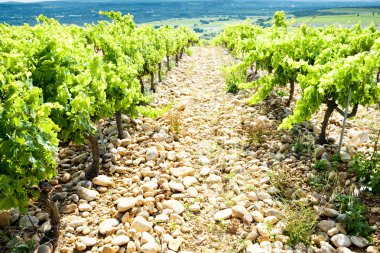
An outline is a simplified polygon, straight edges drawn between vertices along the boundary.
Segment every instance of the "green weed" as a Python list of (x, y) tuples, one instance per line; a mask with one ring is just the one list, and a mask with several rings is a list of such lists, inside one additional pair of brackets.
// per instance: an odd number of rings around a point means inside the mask
[(339, 195), (336, 199), (341, 213), (345, 214), (345, 218), (343, 222), (344, 225), (348, 234), (352, 235), (361, 236), (370, 239), (370, 234), (376, 230), (369, 225), (366, 219), (365, 214), (365, 207), (357, 197), (345, 195)]
[(318, 214), (314, 209), (308, 206), (300, 204), (292, 203), (287, 203), (285, 206), (286, 219), (285, 220), (286, 227), (285, 231), (285, 235), (289, 236), (289, 242), (288, 240), (289, 245), (294, 246), (299, 243), (303, 243), (306, 245), (310, 245), (312, 241), (311, 236), (314, 232), (317, 224)]
[(314, 165), (314, 168), (319, 171), (325, 171), (329, 168), (330, 164), (329, 161), (322, 159), (321, 160), (317, 160)]
[(370, 190), (376, 193), (380, 193), (380, 154), (376, 152), (370, 158), (365, 155), (359, 152), (356, 156), (354, 156), (351, 162), (349, 167), (349, 171), (354, 172), (357, 176), (366, 186), (370, 188)]

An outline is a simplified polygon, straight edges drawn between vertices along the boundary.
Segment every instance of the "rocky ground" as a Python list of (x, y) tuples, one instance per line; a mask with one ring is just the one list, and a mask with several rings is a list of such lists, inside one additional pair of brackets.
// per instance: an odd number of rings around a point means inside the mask
[[(141, 252), (145, 253), (174, 252), (246, 252), (250, 253), (281, 252), (372, 252), (377, 253), (379, 228), (375, 233), (372, 245), (363, 238), (348, 235), (341, 223), (343, 216), (333, 203), (331, 196), (349, 188), (360, 190), (353, 175), (345, 171), (345, 167), (328, 175), (329, 181), (318, 191), (307, 183), (308, 179), (317, 177), (319, 172), (312, 168), (317, 159), (329, 159), (334, 152), (335, 145), (318, 146), (310, 150), (296, 152), (294, 145), (299, 142), (305, 147), (311, 146), (322, 112), (318, 113), (312, 121), (295, 127), (290, 133), (275, 130), (290, 109), (285, 107), (285, 99), (274, 94), (258, 106), (248, 107), (245, 103), (248, 94), (242, 93), (236, 95), (228, 94), (224, 91), (225, 84), (220, 74), (221, 67), (231, 61), (222, 48), (214, 47), (194, 47), (192, 56), (185, 56), (178, 66), (168, 74), (164, 82), (160, 84), (152, 102), (155, 107), (171, 107), (164, 115), (156, 119), (146, 118), (134, 120), (123, 118), (127, 139), (118, 140), (115, 121), (102, 122), (105, 155), (100, 175), (91, 182), (84, 180), (84, 170), (92, 163), (89, 149), (85, 146), (70, 146), (60, 150), (60, 174), (53, 182), (55, 191), (52, 197), (58, 203), (62, 216), (62, 222), (59, 252), (99, 252), (108, 253)], [(371, 130), (364, 116), (348, 125), (347, 136), (345, 150), (346, 159), (359, 149), (368, 149)], [(24, 236), (33, 236), (38, 242), (38, 233), (30, 232), (37, 228), (40, 233), (51, 228), (47, 216), (37, 205), (30, 205), (29, 216), (19, 217), (18, 211), (12, 211), (13, 224), (19, 222), (24, 228)], [(312, 247), (301, 243), (294, 245), (289, 241), (289, 229), (294, 222), (299, 220), (310, 223), (314, 230), (311, 235)], [(380, 227), (380, 217), (379, 200), (374, 196), (368, 204), (370, 223)], [(330, 136), (339, 136), (340, 118), (335, 116), (330, 127)], [(51, 252), (50, 247), (42, 246), (38, 252)]]

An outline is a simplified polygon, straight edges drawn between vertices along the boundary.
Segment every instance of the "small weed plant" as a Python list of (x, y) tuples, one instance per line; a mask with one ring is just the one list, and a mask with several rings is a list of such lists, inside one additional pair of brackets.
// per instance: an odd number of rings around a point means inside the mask
[(166, 116), (166, 119), (170, 127), (170, 131), (174, 133), (175, 134), (179, 135), (181, 133), (181, 129), (182, 121), (180, 116), (180, 112), (176, 111), (177, 110), (172, 110), (171, 112), (170, 110)]
[(330, 165), (329, 161), (325, 160), (326, 159), (323, 159), (316, 161), (314, 165), (314, 168), (319, 171), (327, 171), (327, 169), (328, 169)]
[(272, 132), (271, 126), (267, 123), (262, 121), (258, 121), (256, 122), (246, 123), (242, 122), (242, 128), (243, 130), (246, 134), (248, 138), (248, 144), (251, 145), (255, 143), (260, 143), (258, 144), (264, 143), (267, 138)]
[(365, 238), (370, 239), (371, 232), (374, 232), (374, 228), (369, 225), (366, 219), (365, 214), (365, 207), (357, 197), (345, 195), (339, 195), (336, 200), (340, 209), (341, 213), (345, 214), (345, 218), (343, 222), (346, 228), (347, 233), (351, 235), (361, 236)]
[(299, 154), (303, 154), (308, 155), (312, 154), (314, 151), (314, 143), (315, 141), (313, 136), (309, 134), (304, 135), (300, 136), (299, 136), (296, 141), (293, 145), (293, 151)]
[(239, 91), (238, 84), (239, 84), (245, 81), (247, 74), (247, 72), (245, 64), (241, 63), (239, 64), (235, 64), (235, 65), (223, 68), (221, 73), (224, 78), (226, 82), (226, 91), (229, 93), (236, 93)]
[(286, 219), (285, 220), (286, 226), (285, 233), (289, 238), (289, 242), (288, 240), (289, 245), (294, 246), (299, 243), (303, 243), (306, 245), (310, 245), (312, 241), (311, 238), (312, 235), (315, 231), (318, 217), (318, 213), (314, 209), (309, 206), (299, 203), (286, 203), (285, 206)]
[(365, 155), (359, 152), (352, 160), (350, 164), (349, 170), (357, 175), (358, 179), (374, 193), (380, 193), (380, 153), (376, 152), (369, 158)]
[(328, 182), (326, 173), (322, 175), (317, 175), (314, 177), (309, 179), (308, 181), (309, 185), (315, 189), (316, 191), (321, 192), (323, 191)]

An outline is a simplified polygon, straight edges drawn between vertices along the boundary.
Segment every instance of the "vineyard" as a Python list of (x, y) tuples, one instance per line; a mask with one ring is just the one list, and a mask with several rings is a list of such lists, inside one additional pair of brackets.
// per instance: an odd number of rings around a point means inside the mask
[(380, 33), (375, 26), (346, 28), (342, 27), (291, 27), (283, 12), (276, 12), (272, 27), (264, 28), (249, 23), (228, 26), (209, 46), (196, 46), (201, 42), (189, 28), (162, 26), (157, 29), (148, 25), (136, 26), (131, 16), (113, 12), (101, 12), (111, 20), (83, 26), (65, 25), (40, 15), (37, 25), (11, 26), (0, 23), (0, 211), (0, 248), (0, 252), (94, 252), (113, 253), (136, 252), (152, 253), (167, 252), (323, 252), (379, 252), (380, 238), (380, 156), (378, 152), (380, 104)]

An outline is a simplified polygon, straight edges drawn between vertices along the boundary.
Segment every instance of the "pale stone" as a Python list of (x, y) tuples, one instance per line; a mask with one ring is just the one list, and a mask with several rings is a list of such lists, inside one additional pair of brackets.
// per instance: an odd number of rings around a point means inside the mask
[(168, 154), (167, 159), (170, 161), (176, 161), (177, 159), (176, 153), (173, 151), (169, 151)]
[(318, 227), (323, 231), (326, 232), (335, 227), (336, 225), (336, 223), (334, 221), (330, 220), (323, 220), (318, 223)]
[(96, 185), (108, 187), (113, 185), (113, 180), (110, 178), (104, 175), (100, 175), (96, 177), (91, 181)]
[(182, 192), (185, 190), (184, 185), (182, 183), (174, 182), (175, 181), (170, 181), (169, 184), (169, 186), (173, 191)]
[(227, 209), (226, 209), (219, 211), (218, 212), (214, 214), (214, 220), (222, 220), (230, 218), (232, 215), (232, 210), (233, 209), (229, 208)]
[(335, 227), (331, 229), (326, 233), (330, 236), (333, 236), (340, 233), (339, 229), (337, 227)]
[(199, 204), (196, 203), (189, 206), (189, 211), (194, 212), (200, 212), (201, 208)]
[(144, 244), (150, 242), (155, 242), (155, 238), (150, 234), (147, 232), (143, 232), (142, 235), (141, 239), (141, 243)]
[(265, 192), (259, 192), (258, 191), (257, 196), (260, 200), (270, 199), (272, 198), (271, 195)]
[(255, 244), (248, 246), (246, 250), (247, 253), (268, 253), (270, 252), (266, 250), (261, 248), (260, 245), (256, 244)]
[(118, 220), (113, 218), (110, 218), (103, 221), (99, 224), (99, 231), (101, 234), (105, 234), (111, 230), (119, 224), (119, 222)]
[(135, 242), (131, 241), (129, 243), (128, 241), (127, 248), (127, 252), (135, 252), (136, 250), (136, 246)]
[(168, 222), (169, 220), (169, 216), (165, 214), (159, 214), (161, 215), (157, 215), (155, 218), (155, 221), (158, 222)]
[(152, 229), (152, 224), (146, 220), (146, 219), (141, 216), (136, 216), (138, 217), (135, 217), (131, 225), (131, 228), (133, 228), (138, 232), (144, 232), (148, 231)]
[(183, 242), (183, 238), (182, 237), (178, 237), (178, 238), (170, 240), (169, 243), (168, 247), (170, 247), (168, 248), (174, 251), (178, 251), (180, 247)]
[(377, 247), (373, 246), (369, 246), (366, 251), (368, 253), (379, 253), (380, 252), (378, 248), (377, 250)]
[(52, 250), (48, 245), (44, 244), (43, 244), (39, 246), (36, 253), (51, 253), (52, 251)]
[(322, 241), (321, 244), (321, 249), (322, 253), (336, 253), (336, 251), (329, 243)]
[(176, 168), (171, 168), (170, 173), (171, 171), (171, 174), (177, 177), (181, 177), (192, 176), (195, 174), (195, 169), (191, 167), (178, 167)]
[(78, 211), (84, 212), (86, 211), (90, 211), (94, 208), (92, 206), (86, 203), (82, 203), (84, 204), (80, 204), (78, 208), (80, 210)]
[(208, 167), (203, 167), (200, 172), (200, 175), (205, 176), (209, 175), (210, 171), (210, 168)]
[(71, 221), (68, 225), (71, 227), (76, 228), (82, 226), (84, 226), (86, 224), (86, 220), (81, 218), (80, 219), (76, 219)]
[(350, 238), (347, 236), (343, 234), (338, 234), (336, 235), (335, 235), (331, 238), (331, 242), (337, 247), (349, 247), (351, 244)]
[(66, 172), (64, 172), (62, 176), (61, 181), (64, 183), (66, 183), (71, 180), (71, 174)]
[(363, 248), (367, 246), (368, 246), (369, 242), (368, 240), (362, 237), (358, 236), (351, 236), (350, 238), (352, 243), (357, 247), (359, 248)]
[(264, 219), (264, 217), (262, 213), (258, 211), (255, 210), (255, 211), (250, 212), (251, 215), (256, 222), (258, 222), (258, 223), (263, 221)]
[(330, 218), (336, 218), (339, 214), (339, 212), (334, 209), (330, 208), (327, 208), (323, 209), (323, 213), (322, 211), (323, 215), (324, 215)]
[(196, 178), (192, 176), (186, 176), (183, 180), (183, 184), (187, 187), (189, 187), (195, 184), (197, 184), (197, 182), (198, 182)]
[(326, 149), (322, 146), (317, 146), (315, 149), (315, 156), (317, 159), (321, 158), (322, 154), (326, 152)]
[(241, 219), (245, 222), (247, 223), (251, 223), (253, 220), (252, 216), (250, 214), (244, 206), (240, 205), (235, 205), (237, 206), (232, 207), (232, 212), (233, 216)]
[(69, 214), (70, 213), (75, 212), (76, 208), (77, 210), (77, 205), (73, 203), (72, 204), (66, 205), (61, 208), (61, 212), (65, 214)]
[(127, 244), (130, 240), (128, 236), (124, 235), (120, 235), (116, 236), (112, 241), (111, 244), (117, 246), (121, 246)]
[(247, 240), (256, 241), (256, 240), (258, 237), (258, 232), (256, 228), (254, 228), (247, 236), (246, 240), (247, 238)]
[(80, 251), (85, 250), (86, 249), (86, 245), (80, 242), (77, 242), (76, 245), (76, 249)]
[(140, 249), (141, 253), (159, 253), (161, 252), (161, 248), (160, 247), (157, 243), (153, 242), (149, 242), (147, 243), (142, 245)]
[(126, 147), (131, 144), (131, 139), (130, 138), (127, 138), (120, 140), (120, 146), (125, 147)]
[(99, 196), (99, 193), (97, 191), (88, 189), (83, 187), (79, 187), (78, 191), (78, 195), (79, 197), (88, 201), (91, 201), (95, 199)]
[(162, 203), (164, 209), (170, 209), (174, 211), (175, 213), (180, 214), (185, 210), (185, 208), (182, 203), (176, 200), (167, 200)]
[(157, 160), (158, 156), (158, 151), (156, 147), (154, 146), (152, 147), (147, 149), (146, 154), (146, 160), (149, 161), (153, 161)]
[(337, 247), (336, 253), (351, 253), (353, 252), (349, 249), (345, 247), (339, 247), (338, 249)]
[(131, 197), (129, 198), (121, 198), (117, 200), (117, 208), (119, 212), (125, 212), (131, 209), (135, 206), (137, 202), (136, 198)]
[(90, 237), (86, 236), (85, 237), (81, 237), (80, 240), (80, 242), (87, 246), (87, 247), (91, 247), (95, 245), (97, 243), (97, 239), (95, 238)]

